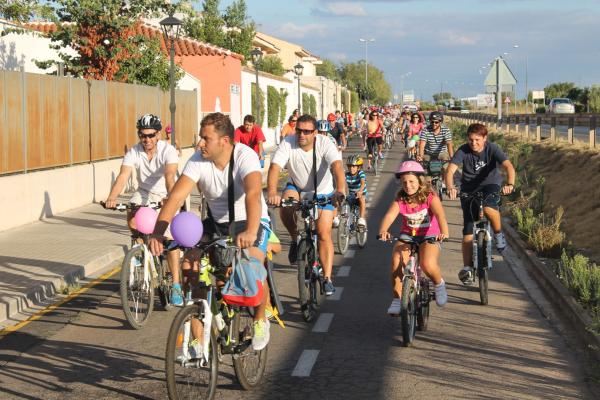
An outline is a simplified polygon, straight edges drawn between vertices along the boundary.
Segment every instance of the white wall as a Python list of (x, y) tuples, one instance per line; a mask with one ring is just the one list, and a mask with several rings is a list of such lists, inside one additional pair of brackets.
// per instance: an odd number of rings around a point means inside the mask
[[(0, 69), (11, 70), (16, 71), (22, 68), (27, 72), (45, 74), (56, 71), (55, 65), (46, 70), (40, 69), (35, 65), (34, 60), (42, 61), (51, 60), (60, 61), (57, 51), (50, 48), (51, 40), (34, 31), (25, 30), (23, 34), (11, 33), (4, 36), (0, 36)], [(0, 31), (13, 26), (0, 21)], [(68, 48), (65, 52), (72, 55), (76, 54), (74, 50)]]
[[(196, 91), (197, 105), (197, 109), (199, 113), (202, 109), (201, 104), (201, 81), (189, 73), (185, 72), (184, 76), (177, 82), (177, 88), (184, 90)], [(198, 126), (197, 132), (199, 132), (200, 125), (201, 121), (200, 114), (198, 117)]]
[[(117, 159), (67, 167), (0, 177), (0, 231), (4, 231), (16, 227), (43, 219), (76, 208), (105, 199), (120, 170), (122, 159)], [(180, 172), (193, 153), (193, 149), (182, 149), (183, 153), (179, 160), (179, 168)], [(138, 181), (134, 178), (130, 180), (130, 185), (126, 189), (133, 189)]]

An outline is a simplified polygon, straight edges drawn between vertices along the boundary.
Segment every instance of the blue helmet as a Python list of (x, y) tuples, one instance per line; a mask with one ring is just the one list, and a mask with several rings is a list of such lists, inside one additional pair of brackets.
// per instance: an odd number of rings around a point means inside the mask
[(327, 120), (319, 120), (317, 126), (317, 130), (321, 132), (327, 132), (330, 130), (330, 126)]

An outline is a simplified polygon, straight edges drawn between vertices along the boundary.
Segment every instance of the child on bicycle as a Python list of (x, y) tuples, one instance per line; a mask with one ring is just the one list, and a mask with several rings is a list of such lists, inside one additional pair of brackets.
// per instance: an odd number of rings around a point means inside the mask
[(362, 170), (363, 158), (356, 154), (348, 157), (347, 160), (347, 167), (348, 169), (345, 175), (346, 181), (348, 188), (349, 197), (354, 197), (358, 203), (360, 208), (360, 216), (356, 224), (365, 229), (366, 225), (365, 217), (366, 209), (367, 185), (365, 172)]
[(389, 208), (380, 225), (379, 233), (381, 240), (389, 240), (391, 236), (388, 230), (395, 220), (400, 216), (401, 228), (400, 239), (393, 249), (391, 269), (391, 279), (393, 291), (393, 300), (387, 312), (391, 315), (400, 314), (403, 272), (410, 255), (411, 242), (419, 242), (419, 261), (421, 269), (433, 282), (435, 286), (435, 299), (438, 306), (444, 306), (447, 301), (447, 294), (445, 284), (440, 271), (439, 261), (440, 245), (435, 242), (448, 238), (448, 226), (445, 214), (440, 200), (426, 181), (424, 168), (417, 161), (406, 161), (401, 163), (396, 172), (396, 176), (402, 186)]

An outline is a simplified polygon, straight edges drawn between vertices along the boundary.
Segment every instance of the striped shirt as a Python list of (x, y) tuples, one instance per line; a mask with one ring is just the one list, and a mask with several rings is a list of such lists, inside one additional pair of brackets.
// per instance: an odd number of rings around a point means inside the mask
[(363, 193), (367, 193), (366, 180), (366, 175), (363, 170), (359, 170), (356, 175), (351, 175), (350, 172), (346, 172), (346, 180), (349, 192), (352, 193), (357, 193), (360, 188), (361, 184), (361, 180), (364, 180), (365, 184), (365, 189), (364, 187)]
[(452, 140), (452, 134), (450, 130), (445, 126), (441, 126), (440, 132), (436, 135), (430, 127), (424, 127), (419, 136), (421, 142), (425, 142), (425, 146), (424, 153), (427, 155), (438, 156), (441, 152), (448, 151), (447, 148), (446, 143)]

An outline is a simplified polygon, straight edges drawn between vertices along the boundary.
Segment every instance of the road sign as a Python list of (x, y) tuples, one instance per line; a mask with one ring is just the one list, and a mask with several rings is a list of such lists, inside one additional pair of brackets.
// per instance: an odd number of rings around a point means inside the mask
[(493, 95), (491, 94), (478, 94), (476, 98), (477, 99), (476, 101), (477, 107), (494, 107), (495, 105), (495, 100)]
[(405, 91), (402, 93), (403, 97), (402, 96), (403, 100), (404, 103), (409, 102), (414, 102), (415, 98), (414, 91), (410, 90), (412, 91)]
[(537, 91), (533, 90), (535, 91), (532, 91), (532, 100), (541, 99), (545, 99), (545, 94), (544, 90)]
[(510, 104), (511, 102), (511, 101), (510, 97), (507, 96), (504, 101), (505, 104)]
[(516, 78), (503, 59), (499, 59), (498, 61), (493, 63), (488, 74), (485, 79), (484, 84), (486, 87), (486, 93), (492, 93), (496, 92), (497, 86), (497, 70), (499, 65), (499, 78), (501, 86), (500, 91), (503, 92), (511, 92), (516, 84), (517, 82)]

